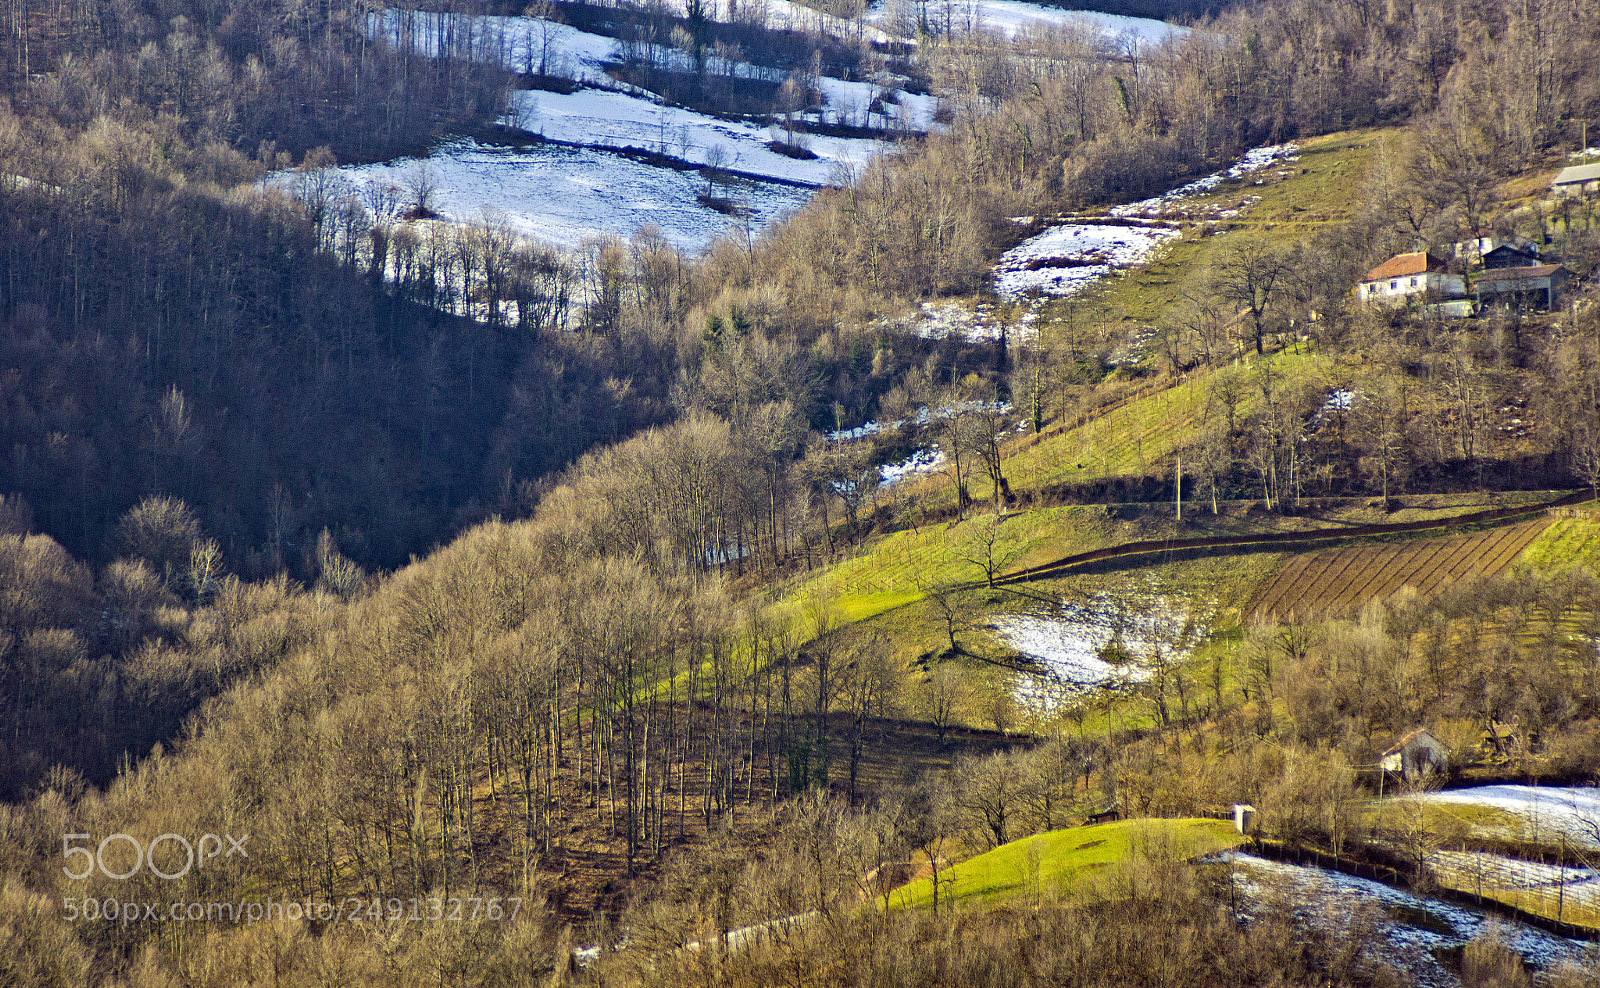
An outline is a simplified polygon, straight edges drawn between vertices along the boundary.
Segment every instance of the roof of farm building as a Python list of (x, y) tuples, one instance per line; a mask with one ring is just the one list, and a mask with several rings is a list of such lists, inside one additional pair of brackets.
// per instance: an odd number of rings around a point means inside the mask
[(1400, 753), (1414, 742), (1425, 744), (1431, 746), (1440, 746), (1440, 742), (1425, 728), (1418, 727), (1409, 732), (1397, 740), (1386, 750), (1381, 755), (1385, 757)]
[(1425, 252), (1412, 252), (1397, 255), (1367, 273), (1363, 281), (1376, 281), (1404, 276), (1420, 274), (1431, 271), (1444, 271), (1446, 266), (1445, 262)]
[(1488, 270), (1480, 278), (1477, 284), (1481, 285), (1487, 282), (1505, 282), (1531, 280), (1546, 278), (1561, 270), (1561, 264), (1547, 264), (1527, 267), (1516, 267)]
[(1600, 181), (1600, 164), (1591, 164), (1567, 167), (1561, 170), (1552, 182), (1552, 186), (1558, 186), (1574, 184), (1584, 184), (1594, 181)]

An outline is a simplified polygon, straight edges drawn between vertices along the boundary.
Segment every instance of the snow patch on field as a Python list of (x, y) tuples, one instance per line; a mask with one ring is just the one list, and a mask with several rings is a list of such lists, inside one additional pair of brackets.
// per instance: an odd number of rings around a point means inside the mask
[(1427, 863), (1430, 871), (1449, 880), (1452, 886), (1471, 891), (1517, 890), (1549, 894), (1553, 899), (1558, 891), (1567, 903), (1588, 906), (1600, 901), (1600, 884), (1594, 871), (1586, 868), (1536, 863), (1483, 852), (1437, 851), (1430, 855)]
[(924, 449), (913, 453), (908, 459), (895, 463), (880, 464), (880, 486), (888, 487), (912, 477), (934, 473), (943, 468), (946, 458), (942, 450), (936, 449)]
[(990, 626), (1006, 644), (1044, 669), (1044, 676), (1021, 676), (1017, 691), (1019, 698), (1033, 705), (1053, 703), (1104, 688), (1122, 688), (1150, 679), (1157, 654), (1172, 662), (1187, 656), (1205, 630), (1189, 626), (1188, 603), (1153, 592), (1148, 595), (1100, 594), (1081, 602), (1063, 602), (1059, 615), (1015, 615), (996, 618)]
[[(706, 183), (696, 175), (641, 164), (608, 153), (548, 145), (527, 151), (481, 144), (469, 138), (445, 143), (426, 161), (437, 183), (433, 207), (446, 220), (467, 224), (481, 220), (487, 211), (500, 215), (515, 230), (561, 248), (577, 248), (587, 238), (608, 234), (627, 237), (645, 223), (655, 224), (676, 248), (695, 254), (731, 228), (730, 218), (698, 204), (695, 197)], [(757, 230), (806, 202), (807, 190), (765, 183), (740, 182), (721, 193), (747, 203)], [(413, 158), (341, 170), (357, 191), (369, 184), (389, 184), (403, 189), (421, 163)]]
[(897, 325), (899, 329), (925, 339), (942, 340), (952, 338), (967, 342), (997, 343), (1004, 335), (1010, 342), (1025, 342), (1037, 336), (1038, 309), (1044, 299), (1035, 299), (1015, 322), (1008, 323), (996, 316), (993, 305), (981, 302), (971, 307), (959, 302), (923, 302), (919, 311), (909, 319), (901, 319)]
[(1138, 226), (1067, 224), (1050, 229), (1023, 242), (1005, 253), (996, 264), (994, 282), (996, 293), (1006, 297), (1015, 298), (1031, 293), (1059, 296), (1072, 295), (1115, 270), (1131, 267), (1146, 260), (1163, 244), (1181, 235), (1176, 230)]
[[(1239, 852), (1226, 852), (1206, 860), (1233, 865), (1239, 881), (1238, 889), (1251, 903), (1251, 914), (1265, 907), (1292, 903), (1302, 918), (1340, 935), (1364, 920), (1371, 921), (1380, 935), (1381, 957), (1402, 970), (1415, 985), (1455, 988), (1461, 981), (1433, 955), (1434, 948), (1459, 946), (1478, 936), (1492, 921), (1506, 941), (1528, 963), (1545, 969), (1565, 962), (1594, 963), (1594, 946), (1583, 942), (1555, 936), (1533, 927), (1498, 918), (1491, 920), (1484, 912), (1431, 899), (1422, 898), (1376, 882), (1340, 873), (1270, 861)], [(1428, 929), (1405, 920), (1406, 915), (1429, 917)]]
[(598, 147), (636, 147), (670, 155), (698, 164), (707, 164), (720, 154), (719, 167), (781, 180), (823, 186), (863, 166), (872, 156), (892, 149), (892, 145), (876, 140), (809, 136), (806, 145), (818, 160), (796, 160), (770, 150), (768, 129), (665, 106), (623, 93), (595, 90), (584, 90), (570, 94), (528, 90), (514, 94), (513, 120), (524, 129), (551, 139)]
[(1600, 789), (1585, 787), (1545, 787), (1521, 785), (1493, 785), (1435, 792), (1411, 797), (1437, 803), (1475, 805), (1499, 809), (1521, 818), (1529, 830), (1528, 836), (1534, 840), (1567, 839), (1589, 847), (1600, 848)]
[[(994, 290), (1003, 297), (1015, 299), (1030, 295), (1068, 297), (1114, 272), (1146, 262), (1164, 244), (1180, 236), (1173, 219), (1193, 219), (1189, 199), (1217, 188), (1225, 181), (1236, 180), (1278, 162), (1299, 160), (1292, 143), (1251, 150), (1231, 167), (1175, 189), (1159, 197), (1108, 209), (1110, 217), (1131, 221), (1124, 224), (1064, 223), (1050, 228), (1007, 251), (994, 266)], [(1211, 208), (1206, 218), (1226, 218), (1239, 215), (1249, 199), (1233, 209)]]
[[(927, 18), (941, 32), (948, 26), (953, 33), (968, 33), (981, 30), (996, 31), (1010, 37), (1024, 31), (1055, 27), (1078, 26), (1124, 44), (1148, 45), (1161, 43), (1171, 37), (1187, 34), (1190, 29), (1153, 19), (1062, 8), (1014, 0), (950, 0), (944, 3), (928, 3)], [(896, 4), (891, 2), (878, 7), (868, 15), (868, 21), (892, 32), (903, 33), (914, 16), (909, 4)]]
[(1106, 649), (1110, 639), (1109, 633), (1093, 624), (1064, 619), (1026, 616), (996, 618), (992, 625), (1013, 649), (1046, 667), (1063, 683), (1080, 687), (1093, 687), (1143, 681), (1149, 678), (1151, 672), (1134, 657), (1124, 661), (1106, 661)]
[[(535, 17), (477, 16), (390, 10), (373, 18), (371, 31), (398, 47), (409, 47), (430, 55), (445, 51), (474, 61), (499, 63), (512, 70), (567, 78), (587, 86), (649, 95), (643, 91), (621, 83), (608, 76), (606, 66), (620, 61), (622, 45), (615, 38), (581, 31), (571, 26)], [(867, 125), (872, 100), (884, 97), (897, 127), (920, 132), (933, 129), (937, 98), (900, 91), (893, 85), (879, 86), (867, 81), (820, 77), (814, 81), (826, 104), (821, 116), (824, 121)], [(781, 83), (790, 73), (781, 69), (712, 57), (705, 59), (704, 69), (711, 74)], [(691, 72), (701, 69), (687, 52), (661, 45), (647, 45), (637, 50), (648, 53), (653, 64), (668, 71)]]

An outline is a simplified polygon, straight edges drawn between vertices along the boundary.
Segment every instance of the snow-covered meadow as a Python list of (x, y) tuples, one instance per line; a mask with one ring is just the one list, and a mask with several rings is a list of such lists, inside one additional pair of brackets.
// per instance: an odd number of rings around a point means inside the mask
[(1158, 227), (1069, 223), (1053, 227), (1004, 253), (994, 268), (994, 287), (999, 295), (1014, 298), (1033, 293), (1061, 296), (1071, 295), (1115, 271), (1133, 266), (1146, 260), (1164, 243), (1181, 235), (1176, 230)]
[[(497, 217), (519, 232), (560, 248), (578, 248), (585, 239), (601, 235), (629, 236), (642, 225), (655, 224), (675, 247), (692, 254), (742, 222), (701, 206), (694, 197), (707, 183), (696, 174), (655, 167), (600, 151), (551, 145), (525, 150), (482, 144), (469, 138), (444, 143), (425, 162), (411, 158), (341, 170), (358, 193), (369, 185), (391, 185), (403, 190), (425, 166), (436, 187), (431, 208), (447, 221), (472, 224), (488, 216)], [(754, 230), (805, 204), (809, 190), (771, 183), (740, 181), (719, 189), (719, 193), (748, 207)]]
[[(577, 92), (514, 91), (505, 124), (557, 142), (594, 150), (634, 148), (762, 181), (713, 193), (750, 209), (748, 230), (755, 233), (809, 195), (780, 185), (817, 187), (846, 181), (874, 157), (895, 150), (891, 141), (806, 135), (799, 142), (813, 157), (801, 159), (773, 150), (776, 135), (771, 129), (667, 106), (654, 94), (611, 78), (607, 69), (622, 59), (624, 45), (616, 39), (538, 17), (484, 16), (392, 9), (371, 15), (368, 31), (400, 47), (496, 62), (518, 72), (567, 78), (582, 86)], [(696, 199), (705, 186), (679, 171), (551, 148), (505, 150), (460, 140), (441, 144), (431, 161), (438, 191), (434, 208), (446, 221), (472, 221), (489, 210), (523, 231), (565, 247), (597, 234), (624, 234), (653, 222), (680, 248), (694, 254), (730, 227), (727, 218)], [(958, 30), (995, 30), (1014, 36), (1028, 29), (1070, 25), (1100, 33), (1108, 50), (1155, 43), (1185, 29), (1159, 21), (1069, 10), (1016, 0), (950, 0), (925, 7), (927, 17)], [(936, 129), (937, 98), (900, 89), (906, 78), (881, 73), (869, 80), (809, 76), (823, 103), (807, 113), (816, 123), (881, 126), (912, 134)], [(794, 0), (714, 0), (712, 18), (781, 30), (813, 30), (855, 40), (892, 41), (915, 7), (906, 0), (884, 0), (856, 21), (841, 20)], [(1033, 284), (1064, 292), (1139, 256), (1161, 233), (1092, 234), (1109, 263), (1105, 267), (1025, 270), (1035, 255), (1010, 258), (1019, 268), (1001, 279), (1013, 293)], [(778, 83), (789, 76), (781, 69), (713, 57), (702, 67), (676, 48), (643, 46), (651, 64), (669, 71), (705, 71)], [(346, 170), (352, 183), (393, 182), (416, 163), (406, 160)], [(666, 0), (668, 10), (683, 10), (684, 0)]]
[(1042, 676), (1028, 675), (1019, 678), (1018, 697), (1036, 706), (1106, 688), (1117, 689), (1150, 680), (1158, 659), (1172, 663), (1187, 657), (1206, 629), (1191, 617), (1189, 602), (1154, 592), (1146, 595), (1102, 594), (1080, 601), (1064, 601), (1057, 615), (1012, 615), (996, 618), (990, 625), (998, 637), (1013, 650), (1031, 660), (1044, 671)]
[(1291, 906), (1302, 919), (1340, 935), (1363, 923), (1372, 923), (1382, 956), (1406, 975), (1409, 983), (1428, 988), (1455, 988), (1462, 983), (1455, 972), (1441, 964), (1434, 950), (1461, 946), (1493, 926), (1507, 945), (1531, 965), (1546, 969), (1566, 963), (1595, 963), (1596, 956), (1593, 944), (1556, 936), (1531, 926), (1491, 917), (1478, 910), (1413, 895), (1373, 881), (1341, 873), (1271, 861), (1239, 852), (1228, 852), (1209, 859), (1233, 866), (1237, 893), (1246, 900), (1245, 915), (1255, 915), (1265, 908)]
[(1530, 862), (1485, 852), (1437, 851), (1428, 856), (1429, 871), (1447, 881), (1452, 887), (1490, 894), (1501, 891), (1526, 892), (1553, 899), (1558, 895), (1568, 904), (1577, 907), (1592, 907), (1600, 903), (1600, 878), (1592, 869)]
[[(1061, 8), (1017, 0), (947, 0), (926, 5), (928, 19), (936, 29), (962, 33), (980, 30), (997, 31), (1011, 37), (1023, 31), (1051, 27), (1076, 26), (1101, 34), (1109, 40), (1143, 45), (1158, 44), (1172, 36), (1186, 34), (1190, 29), (1153, 19)], [(867, 17), (868, 22), (893, 33), (905, 35), (911, 5), (890, 1), (874, 7)]]
[(1180, 236), (1173, 222), (1179, 219), (1223, 219), (1238, 215), (1239, 209), (1210, 208), (1204, 216), (1197, 216), (1193, 200), (1229, 181), (1237, 181), (1273, 165), (1299, 160), (1292, 143), (1250, 150), (1233, 166), (1186, 184), (1163, 195), (1135, 203), (1112, 207), (1107, 214), (1126, 223), (1068, 222), (1051, 227), (1004, 253), (994, 268), (994, 290), (1003, 297), (1015, 299), (1031, 295), (1063, 297), (1073, 295), (1102, 278), (1148, 261), (1163, 245)]
[(641, 148), (682, 159), (698, 165), (713, 163), (723, 169), (789, 183), (821, 187), (847, 175), (893, 146), (883, 141), (817, 136), (808, 137), (806, 144), (816, 160), (798, 160), (776, 152), (767, 145), (774, 139), (768, 129), (666, 106), (620, 92), (588, 89), (568, 94), (532, 90), (515, 94), (514, 119), (519, 127), (549, 139), (592, 147)]
[(1409, 797), (1442, 804), (1457, 804), (1488, 807), (1501, 810), (1521, 819), (1524, 825), (1524, 833), (1507, 835), (1545, 841), (1567, 840), (1589, 848), (1600, 848), (1600, 788), (1584, 787), (1546, 787), (1508, 784), (1446, 790)]

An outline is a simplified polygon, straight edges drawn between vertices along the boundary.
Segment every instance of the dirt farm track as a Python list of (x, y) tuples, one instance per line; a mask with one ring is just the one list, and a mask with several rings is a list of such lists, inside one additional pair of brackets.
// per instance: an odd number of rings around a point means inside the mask
[(1345, 611), (1357, 609), (1369, 599), (1385, 597), (1408, 585), (1425, 594), (1435, 592), (1465, 579), (1486, 578), (1499, 574), (1553, 519), (1541, 519), (1464, 536), (1407, 541), (1387, 545), (1339, 548), (1289, 556), (1259, 593), (1252, 609), (1258, 616), (1283, 615), (1296, 610)]

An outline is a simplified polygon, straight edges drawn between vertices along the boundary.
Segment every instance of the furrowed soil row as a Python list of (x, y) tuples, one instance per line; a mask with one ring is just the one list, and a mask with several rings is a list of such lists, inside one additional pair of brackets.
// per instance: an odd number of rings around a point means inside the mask
[(1337, 550), (1335, 555), (1328, 563), (1327, 571), (1311, 582), (1310, 586), (1342, 587), (1347, 575), (1357, 563), (1360, 553), (1358, 549)]
[(1308, 553), (1304, 563), (1287, 562), (1262, 591), (1253, 612), (1259, 615), (1279, 614), (1296, 608), (1323, 607), (1332, 610), (1351, 610), (1371, 599), (1389, 596), (1408, 585), (1427, 595), (1470, 578), (1490, 578), (1500, 573), (1551, 523), (1546, 518), (1535, 521), (1471, 535), (1395, 545), (1337, 549)]
[(1439, 588), (1442, 589), (1484, 574), (1493, 570), (1492, 561), (1499, 556), (1504, 546), (1515, 544), (1516, 529), (1509, 529), (1498, 533), (1496, 538), (1486, 538), (1475, 553), (1462, 564), (1453, 568), (1439, 580)]
[(1428, 545), (1418, 545), (1413, 547), (1413, 551), (1393, 567), (1384, 583), (1375, 590), (1387, 594), (1395, 592), (1407, 585), (1415, 586), (1419, 574), (1425, 572), (1432, 565), (1432, 561), (1439, 553), (1439, 547)]
[(1498, 557), (1505, 545), (1515, 545), (1520, 526), (1495, 532), (1493, 538), (1485, 537), (1475, 553), (1442, 575), (1437, 582), (1437, 589), (1452, 585), (1476, 576), (1486, 576), (1498, 571), (1498, 567), (1491, 566), (1491, 561)]
[(1436, 551), (1434, 546), (1412, 545), (1386, 560), (1379, 560), (1367, 567), (1371, 575), (1367, 582), (1353, 592), (1343, 595), (1334, 605), (1356, 604), (1377, 596), (1386, 596), (1404, 586), (1400, 574), (1426, 564), (1426, 558)]
[(1332, 606), (1338, 607), (1357, 600), (1361, 600), (1376, 593), (1375, 584), (1380, 585), (1389, 575), (1403, 551), (1412, 547), (1397, 545), (1384, 548), (1373, 560), (1359, 566), (1355, 574), (1347, 583), (1345, 589), (1332, 601)]
[(1524, 525), (1512, 530), (1517, 535), (1507, 540), (1500, 553), (1486, 568), (1486, 572), (1491, 574), (1501, 572), (1537, 538), (1543, 528), (1532, 525)]
[(1301, 576), (1316, 554), (1300, 554), (1291, 557), (1280, 571), (1281, 585), (1274, 583), (1275, 589), (1270, 599), (1263, 599), (1262, 606), (1270, 610), (1277, 602), (1277, 598)]
[(1481, 536), (1472, 536), (1457, 540), (1453, 540), (1455, 544), (1419, 572), (1413, 582), (1418, 591), (1424, 593), (1434, 592), (1444, 580), (1470, 562), (1482, 541)]
[(1433, 550), (1424, 551), (1424, 547), (1419, 545), (1416, 550), (1409, 558), (1407, 563), (1400, 571), (1396, 578), (1396, 589), (1408, 585), (1416, 586), (1418, 575), (1425, 570)]

